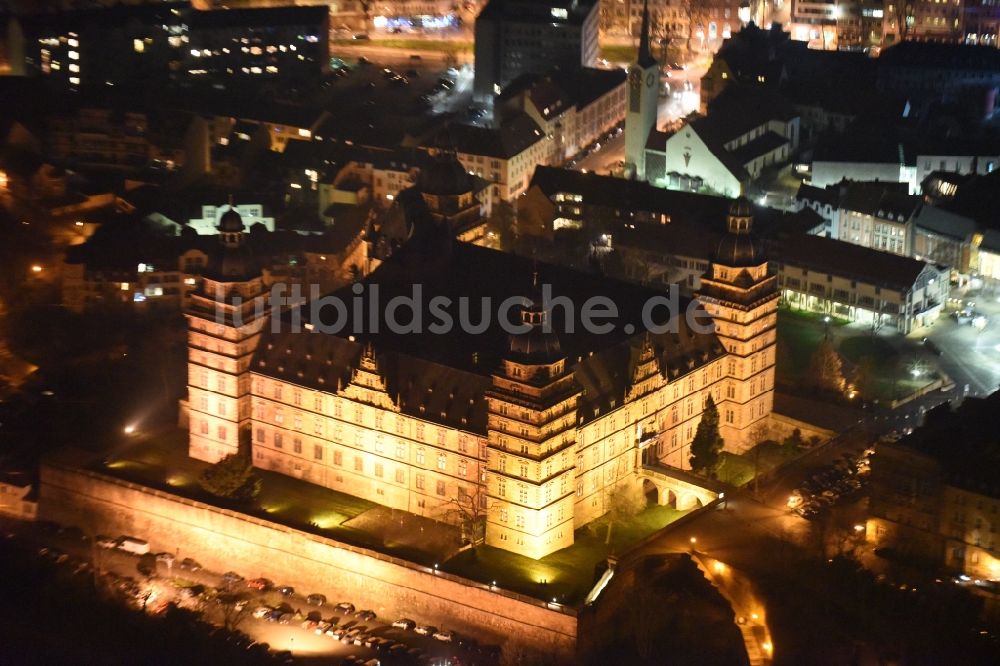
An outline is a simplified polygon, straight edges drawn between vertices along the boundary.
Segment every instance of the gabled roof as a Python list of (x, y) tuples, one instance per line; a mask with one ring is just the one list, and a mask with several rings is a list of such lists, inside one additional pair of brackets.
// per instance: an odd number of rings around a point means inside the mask
[(901, 291), (912, 289), (917, 277), (930, 265), (922, 261), (887, 252), (881, 251), (826, 237), (804, 234), (788, 236), (771, 243), (769, 256), (783, 264), (835, 275)]
[(953, 213), (938, 207), (927, 205), (923, 205), (917, 210), (912, 219), (916, 228), (960, 241), (966, 241), (977, 231), (977, 225), (973, 219)]
[(525, 114), (519, 114), (514, 117), (504, 121), (499, 128), (491, 128), (455, 123), (450, 124), (432, 139), (432, 145), (439, 148), (452, 149), (460, 153), (507, 159), (517, 155), (544, 138), (544, 134), (535, 121)]
[(1000, 69), (1000, 51), (993, 47), (976, 45), (936, 42), (920, 42), (907, 40), (898, 43), (882, 51), (878, 60), (879, 68), (906, 67), (989, 70), (995, 73)]
[(849, 181), (841, 185), (841, 195), (839, 208), (885, 219), (908, 220), (921, 203), (920, 196), (908, 195), (908, 183), (859, 182)]

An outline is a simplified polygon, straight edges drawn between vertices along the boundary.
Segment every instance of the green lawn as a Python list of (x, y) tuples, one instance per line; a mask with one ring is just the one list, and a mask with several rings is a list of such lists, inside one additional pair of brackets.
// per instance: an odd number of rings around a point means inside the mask
[(824, 326), (809, 315), (788, 310), (779, 310), (777, 328), (777, 343), (778, 347), (776, 372), (780, 378), (790, 381), (798, 380), (806, 371), (812, 356), (824, 335)]
[(597, 565), (605, 561), (610, 554), (620, 554), (647, 536), (661, 529), (686, 513), (668, 507), (651, 506), (627, 523), (613, 525), (611, 545), (605, 544), (607, 523), (604, 517), (576, 531), (574, 545), (537, 560), (488, 546), (480, 546), (476, 551), (468, 550), (454, 557), (442, 566), (445, 571), (485, 583), (495, 581), (498, 587), (542, 599), (558, 599), (560, 603), (572, 605), (581, 602), (596, 581), (595, 572)]
[(450, 53), (473, 52), (473, 42), (469, 41), (447, 40), (435, 40), (392, 38), (392, 39), (367, 40), (339, 39), (331, 41), (332, 46), (370, 46), (384, 48), (392, 48), (411, 51), (430, 51)]
[[(343, 525), (347, 521), (378, 505), (372, 502), (270, 471), (256, 470), (262, 480), (261, 493), (254, 505), (232, 507), (237, 510), (350, 543), (425, 563), (434, 561), (434, 554), (417, 551), (409, 547), (386, 545), (378, 535)], [(187, 435), (185, 431), (172, 430), (137, 443), (115, 454), (103, 470), (115, 476), (165, 490), (192, 499), (218, 505), (226, 504), (202, 490), (197, 480), (208, 464), (187, 457)]]
[(864, 359), (870, 359), (876, 369), (883, 370), (894, 368), (900, 358), (898, 352), (882, 337), (866, 335), (860, 335), (844, 339), (840, 344), (838, 350), (843, 357), (853, 364), (858, 364)]
[(754, 462), (748, 453), (746, 456), (723, 451), (721, 455), (722, 461), (717, 474), (718, 481), (735, 486), (741, 486), (753, 479), (754, 473)]

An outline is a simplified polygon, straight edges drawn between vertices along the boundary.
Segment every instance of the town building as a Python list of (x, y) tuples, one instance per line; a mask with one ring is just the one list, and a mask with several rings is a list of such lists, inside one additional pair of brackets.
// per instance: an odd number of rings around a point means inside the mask
[(982, 580), (1000, 580), (1000, 538), (996, 535), (1000, 527), (1000, 485), (995, 473), (996, 459), (993, 446), (995, 415), (1000, 403), (1000, 394), (994, 393), (985, 398), (967, 397), (956, 409), (947, 404), (927, 412), (924, 425), (896, 443), (880, 442), (871, 461), (869, 517), (866, 526), (866, 539), (871, 545), (905, 561), (929, 565), (943, 571)]
[(495, 101), (494, 116), (501, 124), (522, 114), (527, 115), (535, 121), (546, 137), (551, 138), (550, 147), (553, 153), (545, 160), (545, 164), (559, 164), (574, 157), (620, 126), (625, 118), (626, 92), (626, 73), (617, 69), (577, 68), (569, 71), (554, 69), (544, 74), (525, 74), (512, 81)]
[(595, 65), (598, 53), (598, 0), (550, 0), (546, 2), (529, 2), (525, 0), (492, 0), (484, 6), (475, 22), (475, 96), (486, 102), (501, 93), (510, 82), (525, 73), (542, 73), (556, 66), (568, 70)]
[(33, 521), (37, 518), (38, 504), (36, 486), (37, 480), (29, 473), (18, 471), (0, 471), (0, 515), (22, 521)]
[(492, 184), (494, 201), (513, 201), (527, 188), (536, 166), (553, 164), (556, 153), (552, 147), (556, 137), (546, 134), (535, 120), (525, 112), (503, 120), (498, 127), (486, 127), (462, 124), (449, 124), (427, 142), (425, 147), (431, 151), (440, 150), (454, 151), (458, 159), (468, 171)]
[[(878, 86), (884, 91), (907, 95), (915, 102), (926, 100), (940, 102), (957, 101), (967, 94), (977, 99), (985, 118), (992, 114), (995, 95), (1000, 82), (1000, 51), (993, 47), (928, 41), (904, 41), (884, 50), (878, 59)], [(940, 12), (961, 12), (961, 4), (916, 3), (920, 5), (926, 4), (932, 14), (926, 18), (941, 19)], [(961, 32), (961, 27), (950, 18), (946, 30)], [(921, 28), (931, 25), (925, 22)]]
[[(389, 312), (366, 297), (335, 332), (318, 332), (329, 323), (304, 307), (255, 341), (263, 319), (254, 315), (238, 325), (232, 300), (211, 294), (244, 294), (242, 312), (248, 312), (260, 291), (260, 275), (229, 276), (247, 269), (235, 215), (223, 222), (224, 252), (215, 260), (233, 269), (211, 278), (193, 301), (189, 398), (191, 456), (212, 462), (246, 444), (255, 465), (413, 513), (446, 520), (455, 507), (475, 507), (485, 519), (487, 544), (536, 559), (573, 543), (574, 530), (606, 513), (610, 495), (621, 483), (635, 483), (646, 464), (687, 468), (690, 444), (708, 394), (714, 396), (722, 416), (720, 428), (727, 450), (745, 451), (769, 417), (773, 402), (777, 285), (751, 236), (750, 205), (740, 200), (730, 210), (729, 232), (718, 245), (704, 299), (719, 332), (696, 332), (687, 317), (675, 317), (677, 330), (651, 331), (642, 321), (643, 305), (660, 292), (458, 242), (451, 231), (432, 218), (420, 218), (410, 239), (355, 286), (331, 294), (348, 301), (377, 287), (380, 300), (413, 294), (414, 285), (422, 285), (423, 300), (413, 305), (415, 315), (436, 322), (432, 302), (472, 295), (494, 299), (481, 313), (491, 318), (485, 328), (451, 327), (446, 344), (432, 325), (403, 334), (391, 329)], [(605, 334), (586, 330), (580, 317), (584, 300), (599, 295), (609, 297), (619, 309), (619, 321)], [(520, 332), (508, 335), (493, 316), (517, 316)], [(520, 308), (496, 310), (497, 304), (515, 296)], [(222, 325), (208, 312), (220, 306), (227, 317)], [(251, 346), (257, 346), (250, 364), (243, 363)], [(548, 304), (546, 289), (561, 300)]]
[(840, 186), (840, 195), (838, 205), (838, 238), (843, 241), (904, 256), (912, 256), (912, 218), (922, 203), (920, 197), (907, 194), (907, 184), (888, 184), (861, 182), (846, 182)]
[(304, 78), (318, 75), (329, 70), (329, 8), (325, 6), (197, 10), (184, 1), (132, 5), (126, 4), (52, 14), (36, 14), (23, 18), (27, 70), (45, 77), (62, 89), (78, 90), (83, 86), (106, 87), (138, 81), (149, 83), (191, 78), (222, 78), (248, 76)]
[(915, 329), (931, 325), (941, 314), (950, 292), (949, 268), (816, 235), (800, 234), (779, 239), (769, 246), (769, 251), (776, 259), (776, 270), (783, 301), (793, 308), (831, 314), (871, 326), (875, 331), (887, 325), (906, 335)]

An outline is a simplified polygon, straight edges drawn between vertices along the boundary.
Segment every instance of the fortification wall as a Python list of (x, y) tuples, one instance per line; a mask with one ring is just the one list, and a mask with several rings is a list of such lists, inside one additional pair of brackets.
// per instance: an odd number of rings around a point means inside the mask
[(331, 601), (348, 600), (363, 608), (372, 608), (381, 618), (409, 617), (501, 645), (514, 644), (522, 649), (549, 654), (555, 662), (572, 660), (576, 648), (577, 618), (573, 610), (548, 604), (367, 550), (270, 522), (92, 472), (58, 460), (50, 460), (41, 469), (39, 517), (81, 527), (90, 534), (129, 535), (147, 539), (154, 551), (167, 551), (199, 560), (207, 569), (222, 572), (233, 569), (248, 578), (263, 576), (306, 593), (324, 593)]

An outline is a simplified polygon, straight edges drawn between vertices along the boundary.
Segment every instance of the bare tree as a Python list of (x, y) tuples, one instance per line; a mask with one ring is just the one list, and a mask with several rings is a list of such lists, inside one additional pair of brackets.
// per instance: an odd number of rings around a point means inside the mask
[(216, 597), (216, 607), (219, 620), (224, 628), (228, 631), (234, 631), (250, 615), (249, 604), (249, 600), (244, 595), (233, 593), (227, 593)]
[(470, 495), (460, 487), (458, 496), (449, 500), (444, 515), (446, 522), (458, 525), (461, 531), (462, 541), (470, 543), (474, 548), (485, 541), (485, 528), (486, 518), (490, 509), (485, 488), (477, 484), (475, 491)]

